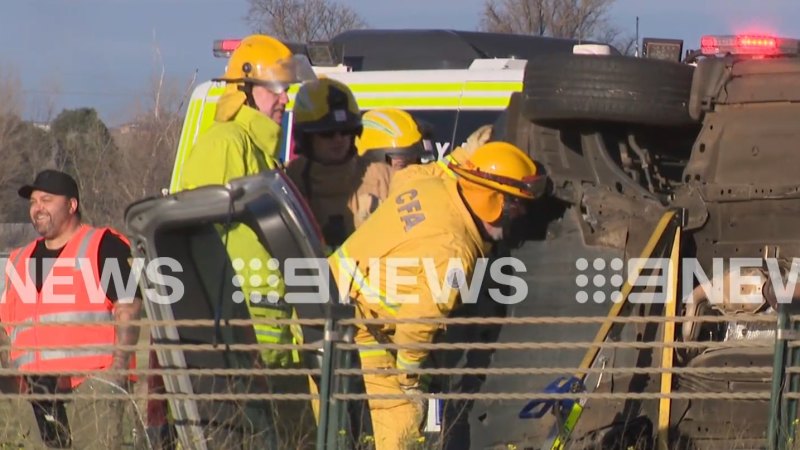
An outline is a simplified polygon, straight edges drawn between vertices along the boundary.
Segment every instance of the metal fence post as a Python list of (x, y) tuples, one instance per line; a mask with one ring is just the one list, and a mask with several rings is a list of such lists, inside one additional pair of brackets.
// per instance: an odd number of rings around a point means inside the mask
[[(786, 332), (789, 331), (787, 327), (789, 319), (785, 304), (779, 302), (777, 310), (778, 315), (773, 364), (773, 370), (770, 403), (770, 414), (768, 426), (768, 448), (773, 449), (777, 449), (781, 441), (780, 436), (785, 436), (785, 432), (781, 418), (781, 404), (783, 399), (782, 392), (782, 386), (785, 379), (785, 366)], [(783, 449), (783, 444), (779, 447)]]
[(325, 325), (323, 345), (322, 365), (320, 378), (319, 399), (319, 418), (316, 443), (316, 450), (327, 450), (328, 431), (330, 423), (330, 392), (331, 380), (333, 373), (333, 352), (334, 346), (333, 342), (336, 337), (336, 332), (333, 319), (327, 318)]
[[(785, 431), (786, 429), (786, 434), (787, 448), (791, 448), (794, 442), (796, 431), (796, 424), (798, 403), (796, 398), (791, 398), (787, 400)], [(800, 350), (795, 346), (789, 350), (790, 355), (788, 368), (793, 368), (800, 365)], [(800, 380), (797, 374), (793, 373), (788, 375), (789, 379), (789, 393), (794, 394), (798, 392), (798, 387)], [(800, 323), (796, 322), (792, 323), (787, 312), (787, 320), (790, 324), (792, 331), (790, 339), (795, 339), (800, 329)], [(786, 366), (783, 370), (787, 370)]]
[[(340, 401), (334, 397), (342, 391), (340, 377), (336, 377), (336, 370), (342, 366), (342, 352), (332, 341), (331, 348), (330, 371), (329, 398), (329, 405), (327, 429), (327, 445), (326, 449), (330, 450), (340, 448), (339, 439), (339, 432), (343, 427), (342, 423), (346, 416), (342, 405), (346, 405), (346, 401)], [(342, 330), (337, 327), (335, 335), (337, 341), (340, 341)]]
[[(348, 400), (338, 400), (334, 399), (333, 408), (335, 411), (336, 416), (332, 418), (332, 422), (335, 426), (332, 431), (332, 439), (336, 439), (336, 441), (339, 449), (342, 444), (338, 441), (343, 438), (340, 432), (345, 431), (344, 437), (347, 438), (347, 432), (351, 425), (349, 420), (348, 409)], [(334, 371), (339, 368), (351, 369), (350, 352), (336, 349), (336, 367), (334, 367)], [(334, 377), (335, 393), (350, 394), (350, 376)]]

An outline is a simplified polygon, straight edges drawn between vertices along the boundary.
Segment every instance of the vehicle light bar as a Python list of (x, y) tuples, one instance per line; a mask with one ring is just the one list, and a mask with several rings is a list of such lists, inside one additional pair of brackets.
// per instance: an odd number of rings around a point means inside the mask
[(763, 35), (726, 35), (722, 36), (706, 35), (701, 38), (701, 52), (705, 55), (722, 55), (727, 54), (761, 56), (795, 55), (800, 54), (800, 41), (796, 39), (783, 38), (779, 37)]
[(221, 58), (228, 58), (232, 53), (241, 43), (241, 39), (226, 39), (222, 40), (215, 40), (213, 47), (213, 53), (214, 57)]

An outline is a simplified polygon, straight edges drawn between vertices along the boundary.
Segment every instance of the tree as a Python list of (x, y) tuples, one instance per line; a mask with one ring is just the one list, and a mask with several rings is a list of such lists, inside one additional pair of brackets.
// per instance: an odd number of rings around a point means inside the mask
[[(0, 159), (0, 206), (0, 222), (29, 223), (27, 203), (18, 197), (17, 190), (21, 185), (31, 182), (39, 171), (50, 168), (66, 171), (76, 178), (81, 196), (81, 208), (84, 220), (96, 226), (111, 225), (122, 230), (125, 210), (130, 203), (158, 194), (168, 186), (183, 121), (182, 109), (190, 95), (195, 81), (194, 77), (187, 83), (166, 79), (164, 65), (156, 48), (158, 71), (152, 76), (150, 96), (138, 100), (146, 102), (130, 113), (134, 120), (115, 130), (108, 129), (94, 109), (89, 107), (65, 110), (49, 123), (34, 123), (23, 120), (23, 104), (31, 105), (21, 94), (23, 90), (19, 77), (6, 67), (0, 67)], [(51, 100), (38, 110), (49, 116), (54, 104)], [(0, 228), (0, 242), (4, 237), (4, 230)]]
[(86, 221), (98, 226), (109, 224), (117, 225), (120, 219), (118, 215), (119, 209), (115, 197), (115, 190), (119, 189), (121, 153), (115, 143), (109, 130), (93, 108), (80, 108), (62, 111), (52, 122), (51, 131), (57, 144), (58, 151), (56, 167), (74, 176), (78, 184), (81, 197), (81, 211)]
[(30, 123), (24, 121), (16, 115), (0, 116), (0, 157), (4, 161), (0, 166), (0, 204), (5, 205), (0, 211), (0, 223), (16, 223), (29, 221), (27, 203), (18, 197), (17, 190), (21, 185), (31, 182), (38, 171), (51, 165), (55, 152), (54, 144), (48, 132)]
[(129, 131), (117, 135), (115, 140), (123, 151), (122, 163), (127, 182), (120, 186), (121, 202), (128, 204), (143, 198), (159, 194), (162, 189), (167, 189), (169, 185), (184, 118), (182, 111), (184, 103), (190, 97), (193, 78), (185, 88), (176, 80), (164, 80), (163, 75), (154, 79), (151, 88), (151, 97), (144, 109), (136, 114)]
[(533, 35), (584, 40), (595, 40), (613, 45), (624, 54), (630, 54), (636, 38), (624, 36), (621, 30), (610, 22), (608, 13), (615, 0), (486, 0), (480, 20), (480, 29), (484, 31)]
[(0, 186), (8, 186), (21, 170), (21, 165), (24, 159), (19, 147), (19, 141), (22, 133), (23, 123), (20, 117), (22, 113), (22, 102), (20, 94), (22, 86), (19, 76), (11, 70), (7, 69), (0, 72), (0, 156), (4, 162), (0, 166)]
[(191, 95), (196, 79), (196, 72), (186, 81), (175, 78), (168, 78), (160, 49), (154, 38), (154, 70), (151, 76), (148, 96), (142, 98), (143, 103), (135, 105), (133, 118), (124, 131), (120, 130), (115, 134), (115, 140), (122, 151), (123, 173), (127, 175), (126, 182), (120, 186), (120, 202), (128, 204), (150, 196), (158, 195), (162, 189), (168, 189), (184, 118), (182, 111)]
[(0, 212), (0, 223), (11, 222), (29, 222), (27, 204), (17, 196), (17, 190), (22, 184), (30, 182), (37, 172), (53, 161), (54, 151), (53, 141), (45, 128), (22, 120), (24, 100), (21, 95), (23, 91), (21, 80), (14, 70), (7, 67), (0, 71), (0, 160), (0, 205), (4, 205)]
[(249, 0), (249, 12), (245, 20), (255, 32), (267, 34), (286, 41), (299, 42), (306, 42), (320, 40), (326, 40), (344, 31), (368, 27), (365, 20), (352, 8), (332, 0)]

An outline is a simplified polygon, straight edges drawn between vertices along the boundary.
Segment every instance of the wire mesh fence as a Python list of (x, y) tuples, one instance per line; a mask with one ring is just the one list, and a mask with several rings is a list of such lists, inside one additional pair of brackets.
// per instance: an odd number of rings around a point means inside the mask
[[(475, 405), (504, 405), (506, 426), (529, 429), (532, 444), (545, 441), (560, 408), (585, 401), (583, 422), (598, 423), (598, 410), (607, 409), (607, 419), (638, 404), (638, 413), (648, 415), (654, 424), (663, 413), (665, 398), (678, 410), (687, 402), (711, 401), (732, 405), (707, 421), (719, 424), (730, 418), (730, 433), (749, 434), (734, 425), (737, 408), (750, 402), (765, 420), (751, 425), (763, 428), (769, 415), (776, 369), (781, 371), (781, 401), (795, 408), (800, 392), (785, 378), (800, 374), (800, 366), (776, 364), (773, 358), (777, 333), (746, 339), (699, 341), (645, 339), (638, 332), (598, 342), (577, 338), (570, 342), (545, 340), (433, 342), (410, 344), (359, 342), (348, 330), (415, 322), (434, 322), (444, 328), (485, 326), (528, 327), (551, 325), (582, 328), (612, 322), (634, 327), (668, 323), (664, 317), (534, 317), (383, 320), (349, 319), (338, 322), (335, 333), (326, 333), (327, 342), (297, 342), (290, 344), (225, 343), (211, 344), (174, 339), (154, 339), (151, 330), (156, 327), (197, 327), (213, 332), (214, 320), (170, 321), (142, 320), (140, 342), (129, 346), (87, 346), (86, 350), (128, 350), (137, 356), (136, 366), (126, 370), (49, 370), (13, 367), (9, 352), (57, 350), (64, 346), (2, 346), (3, 366), (0, 370), (0, 442), (3, 448), (47, 448), (45, 443), (72, 442), (73, 448), (266, 448), (296, 449), (335, 448), (374, 448), (376, 433), (369, 409), (383, 401), (410, 402), (420, 407), (419, 431), (409, 445), (419, 448), (446, 448), (448, 439), (465, 431), (459, 425), (481, 423)], [(394, 358), (398, 350), (427, 350), (430, 362), (414, 368), (365, 365), (359, 353), (384, 349)], [(775, 315), (709, 316), (669, 318), (673, 322), (757, 324), (762, 329), (778, 326)], [(377, 391), (369, 388), (368, 377), (390, 377), (413, 375), (424, 381), (414, 390)], [(287, 367), (267, 367), (256, 355), (267, 349), (297, 351), (302, 357)], [(258, 323), (326, 327), (326, 320), (258, 320), (226, 321), (222, 326), (248, 326)], [(538, 419), (523, 418), (522, 409), (532, 401), (552, 410)], [(580, 380), (581, 389), (547, 389), (558, 376)], [(96, 323), (37, 323), (36, 327), (75, 325), (74, 332)], [(664, 368), (660, 354), (666, 348), (675, 349), (674, 361)], [(800, 347), (800, 337), (784, 335), (788, 348)], [(586, 352), (597, 352), (592, 364), (584, 364)], [(673, 414), (667, 422), (680, 433)], [(490, 357), (469, 359), (470, 352)], [(672, 378), (668, 386), (660, 382), (668, 375)], [(517, 444), (497, 442), (510, 448)]]

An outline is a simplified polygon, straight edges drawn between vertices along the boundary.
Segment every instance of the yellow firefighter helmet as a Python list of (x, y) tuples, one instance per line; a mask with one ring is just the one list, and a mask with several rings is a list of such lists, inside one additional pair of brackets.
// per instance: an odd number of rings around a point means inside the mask
[(423, 141), (423, 136), (418, 124), (411, 114), (403, 110), (388, 108), (372, 109), (365, 113), (362, 118), (364, 128), (362, 134), (356, 141), (356, 146), (361, 157), (371, 161), (390, 162), (390, 158), (399, 157), (411, 161), (419, 161), (426, 153)]
[(362, 122), (358, 105), (352, 92), (344, 83), (328, 78), (321, 78), (302, 84), (295, 97), (293, 110), (294, 118), (294, 133), (299, 134), (339, 131), (350, 131), (359, 136), (362, 130)]
[(228, 62), (225, 73), (219, 80), (231, 83), (240, 83), (245, 82), (263, 85), (270, 87), (275, 86), (285, 87), (290, 84), (315, 79), (316, 77), (306, 57), (302, 55), (294, 55), (289, 48), (278, 40), (266, 35), (255, 34), (244, 38), (233, 52)]
[(546, 178), (540, 174), (536, 164), (519, 148), (509, 143), (497, 141), (487, 143), (479, 147), (460, 164), (451, 162), (448, 167), (459, 176), (458, 182), (462, 189), (465, 199), (475, 214), (481, 219), (490, 223), (496, 222), (502, 215), (506, 198), (531, 199), (537, 198), (544, 193), (546, 186)]

